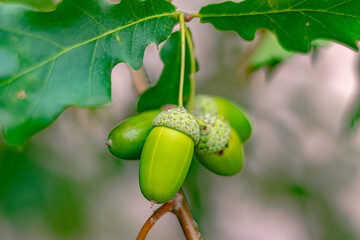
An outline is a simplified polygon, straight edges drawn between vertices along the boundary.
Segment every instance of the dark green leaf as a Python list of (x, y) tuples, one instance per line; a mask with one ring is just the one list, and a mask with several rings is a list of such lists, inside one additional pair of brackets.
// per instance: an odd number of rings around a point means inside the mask
[[(171, 36), (165, 43), (161, 50), (160, 55), (161, 59), (164, 63), (164, 67), (161, 75), (156, 85), (146, 90), (140, 97), (137, 106), (137, 111), (140, 112), (147, 110), (158, 108), (162, 106), (167, 104), (171, 104), (178, 105), (179, 86), (180, 78), (181, 52), (180, 32), (174, 32)], [(190, 92), (190, 59), (189, 48), (186, 43), (185, 66), (184, 91), (183, 95), (185, 104), (189, 100)]]
[(229, 2), (208, 5), (202, 8), (199, 13), (202, 23), (208, 22), (212, 24), (219, 30), (225, 31), (230, 30), (236, 31), (240, 36), (246, 40), (253, 40), (257, 29), (264, 28), (268, 29), (276, 35), (279, 42), (286, 49), (291, 51), (308, 52), (311, 48), (311, 41), (319, 38), (333, 40), (344, 44), (358, 51), (356, 43), (360, 38), (360, 1), (356, 0), (330, 0), (326, 1), (312, 0), (246, 0), (239, 3)]
[(177, 20), (177, 14), (173, 5), (164, 0), (122, 0), (120, 4), (112, 4), (102, 0), (78, 1), (64, 0), (54, 12), (48, 13), (38, 13), (24, 10), (18, 7), (0, 4), (0, 45), (18, 56), (20, 63), (18, 71), (10, 76), (0, 79), (0, 120), (6, 140), (13, 144), (21, 144), (38, 131), (49, 125), (65, 109), (71, 105), (86, 107), (98, 106), (109, 102), (111, 98), (110, 83), (111, 68), (119, 62), (125, 62), (135, 69), (141, 68), (144, 51), (147, 45), (154, 43), (158, 44), (166, 39), (171, 33), (173, 27)]
[(55, 10), (56, 6), (62, 1), (60, 0), (1, 0), (0, 2), (9, 3), (13, 3), (23, 5), (30, 8), (30, 9), (38, 11), (42, 11), (46, 12)]

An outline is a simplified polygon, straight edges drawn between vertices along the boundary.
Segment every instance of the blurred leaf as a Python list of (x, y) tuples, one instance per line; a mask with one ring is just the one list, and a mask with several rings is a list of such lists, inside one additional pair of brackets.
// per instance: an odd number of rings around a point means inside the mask
[(360, 93), (358, 93), (359, 96), (358, 96), (353, 104), (353, 107), (351, 111), (350, 109), (350, 114), (351, 114), (349, 123), (348, 124), (348, 129), (352, 129), (355, 128), (360, 120), (360, 97)]
[(212, 181), (211, 177), (216, 176), (202, 166), (194, 154), (187, 176), (183, 185), (183, 189), (191, 210), (194, 219), (198, 225), (199, 231), (203, 234), (207, 234), (206, 226), (208, 226), (208, 219), (214, 216), (212, 212), (213, 209), (210, 201), (212, 192), (213, 190), (211, 182)]
[(67, 235), (81, 230), (84, 224), (84, 206), (85, 196), (78, 186), (69, 180), (52, 174), (37, 164), (26, 152), (22, 153), (7, 149), (0, 150), (0, 209), (1, 213), (17, 224), (27, 224), (31, 223), (34, 217), (41, 216), (44, 221), (52, 230), (61, 235)]
[(310, 0), (291, 0), (287, 1), (279, 0), (246, 0), (239, 3), (229, 2), (231, 1), (221, 3), (208, 5), (200, 9), (199, 15), (202, 23), (210, 23), (219, 30), (227, 31), (231, 30), (237, 32), (240, 36), (246, 40), (253, 40), (257, 29), (264, 28), (268, 29), (276, 35), (280, 43), (286, 50), (302, 52), (306, 53), (310, 51), (312, 41), (319, 38), (333, 40), (344, 44), (358, 51), (356, 43), (360, 38), (360, 1), (346, 0), (330, 0), (326, 1)]
[(0, 36), (1, 46), (18, 56), (20, 63), (19, 70), (11, 76), (0, 79), (0, 121), (2, 125), (5, 138), (10, 144), (21, 145), (30, 137), (53, 122), (60, 113), (70, 105), (85, 107), (93, 107), (107, 103), (111, 100), (110, 81), (111, 68), (119, 62), (125, 62), (135, 69), (141, 68), (145, 47), (152, 43), (158, 44), (166, 39), (171, 33), (173, 26), (177, 22), (175, 8), (172, 4), (164, 0), (123, 0), (118, 4), (112, 4), (103, 0), (78, 1), (64, 0), (54, 12), (48, 13), (39, 13), (26, 11), (21, 8), (11, 5), (0, 4)]
[(274, 68), (275, 67), (282, 62), (292, 57), (295, 53), (287, 51), (283, 48), (279, 44), (275, 36), (269, 32), (265, 32), (256, 49), (250, 61), (249, 66), (249, 71), (255, 71), (260, 68), (266, 66), (270, 68)]
[[(347, 114), (347, 118), (345, 118), (345, 129), (350, 130), (355, 128), (360, 120), (360, 88), (358, 85), (356, 93), (355, 98), (349, 109)], [(356, 67), (357, 79), (360, 84), (360, 57), (358, 57)]]
[[(356, 231), (356, 227), (352, 225), (350, 219), (333, 203), (333, 199), (346, 184), (345, 183), (353, 179), (353, 173), (348, 171), (346, 163), (339, 167), (337, 160), (324, 165), (318, 166), (312, 165), (307, 168), (305, 175), (301, 176), (292, 173), (296, 169), (298, 172), (299, 166), (295, 167), (288, 163), (279, 164), (267, 169), (266, 173), (257, 174), (252, 176), (248, 174), (249, 187), (259, 192), (258, 199), (262, 199), (267, 205), (271, 200), (278, 204), (286, 203), (286, 205), (292, 204), (298, 208), (298, 212), (303, 216), (304, 220), (303, 224), (310, 233), (311, 239), (328, 240), (354, 240), (359, 239)], [(345, 179), (341, 173), (344, 172), (349, 179)], [(315, 179), (322, 176), (323, 182)], [(342, 183), (336, 186), (338, 182)], [(331, 189), (332, 192), (327, 191)]]
[[(137, 111), (140, 112), (147, 110), (158, 108), (162, 106), (167, 104), (171, 104), (178, 105), (179, 86), (180, 78), (181, 52), (181, 37), (179, 31), (173, 33), (163, 46), (160, 53), (160, 57), (164, 64), (164, 67), (161, 75), (156, 85), (146, 90), (140, 97), (137, 106)], [(186, 43), (185, 62), (185, 67), (184, 88), (183, 92), (184, 106), (186, 103), (189, 99), (190, 93), (190, 61), (189, 47)]]
[[(285, 50), (279, 43), (275, 36), (270, 32), (266, 31), (262, 37), (255, 50), (254, 54), (253, 54), (248, 67), (250, 72), (253, 72), (263, 67), (268, 67), (270, 71), (274, 70), (278, 65), (287, 60), (295, 55), (295, 53), (290, 51)], [(315, 60), (317, 55), (317, 50), (321, 47), (328, 45), (329, 41), (317, 39), (319, 40), (314, 40), (311, 44), (313, 48), (313, 60)]]
[(326, 40), (317, 39), (312, 42), (312, 62), (315, 63), (317, 59), (319, 50), (320, 49), (327, 46), (330, 42)]
[(30, 9), (38, 11), (42, 11), (46, 12), (55, 10), (56, 6), (60, 3), (61, 0), (1, 0), (0, 2), (9, 3), (15, 3), (20, 4), (25, 6), (30, 7)]
[(19, 60), (17, 56), (14, 52), (12, 52), (7, 49), (0, 47), (0, 78), (2, 78), (10, 76), (14, 74), (18, 70), (19, 66)]

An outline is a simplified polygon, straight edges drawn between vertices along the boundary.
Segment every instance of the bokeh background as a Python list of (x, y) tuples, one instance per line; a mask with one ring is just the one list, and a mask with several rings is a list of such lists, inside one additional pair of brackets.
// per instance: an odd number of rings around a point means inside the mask
[[(211, 240), (360, 240), (360, 125), (348, 128), (350, 115), (358, 103), (360, 66), (358, 53), (343, 46), (332, 43), (318, 49), (315, 54), (298, 54), (279, 65), (271, 73), (263, 68), (248, 76), (244, 72), (247, 63), (246, 58), (254, 44), (242, 40), (233, 32), (218, 32), (208, 24), (201, 24), (195, 19), (189, 25), (193, 35), (200, 68), (197, 77), (197, 92), (224, 96), (237, 102), (249, 112), (253, 126), (253, 135), (245, 145), (245, 164), (241, 173), (233, 177), (222, 177), (212, 174), (196, 162), (193, 163), (184, 187), (189, 203), (204, 239)], [(14, 149), (7, 146), (2, 138), (0, 142), (0, 240), (82, 239), (91, 240), (134, 239), (145, 221), (158, 206), (153, 206), (141, 195), (138, 183), (138, 161), (125, 161), (114, 158), (104, 145), (107, 135), (115, 124), (134, 114), (138, 96), (133, 84), (131, 72), (124, 63), (114, 68), (112, 75), (112, 104), (96, 109), (69, 108), (47, 129), (35, 135), (27, 145), (22, 148)], [(168, 240), (185, 239), (176, 217), (169, 212), (157, 222), (147, 239)], [(156, 46), (151, 45), (146, 50), (144, 65), (150, 84), (154, 84), (161, 73), (162, 66)], [(203, 5), (217, 1), (173, 0), (174, 4), (184, 11), (195, 12)]]

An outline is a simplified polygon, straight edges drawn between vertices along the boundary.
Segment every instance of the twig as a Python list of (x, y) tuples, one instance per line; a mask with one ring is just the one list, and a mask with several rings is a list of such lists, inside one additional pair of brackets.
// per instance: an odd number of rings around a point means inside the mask
[(167, 212), (171, 212), (176, 215), (183, 230), (187, 240), (202, 240), (196, 224), (189, 209), (185, 196), (181, 189), (171, 200), (165, 203), (158, 208), (145, 223), (141, 229), (136, 239), (137, 240), (145, 240), (147, 235), (150, 230), (160, 218), (163, 215)]
[(247, 83), (249, 81), (250, 73), (248, 68), (251, 60), (256, 51), (259, 44), (262, 40), (264, 35), (264, 30), (260, 30), (258, 34), (258, 37), (254, 40), (249, 45), (246, 49), (237, 65), (237, 74), (240, 81), (244, 81), (244, 79)]
[(140, 95), (149, 87), (148, 85), (148, 81), (145, 73), (142, 67), (140, 70), (135, 70), (129, 67), (132, 79), (133, 85), (138, 95)]
[(169, 201), (165, 203), (154, 212), (151, 216), (145, 223), (141, 229), (136, 239), (137, 240), (144, 240), (150, 230), (160, 218), (163, 215), (167, 212), (171, 211), (172, 210), (174, 206), (174, 198)]
[(197, 225), (194, 220), (191, 213), (189, 208), (184, 194), (182, 190), (180, 190), (179, 193), (182, 197), (180, 202), (174, 207), (172, 211), (177, 217), (180, 223), (185, 235), (187, 240), (200, 240), (202, 239), (198, 230)]

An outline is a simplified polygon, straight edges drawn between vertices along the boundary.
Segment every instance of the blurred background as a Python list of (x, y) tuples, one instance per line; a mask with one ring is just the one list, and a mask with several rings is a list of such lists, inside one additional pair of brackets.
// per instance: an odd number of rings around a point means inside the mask
[[(248, 111), (253, 125), (253, 133), (249, 141), (245, 143), (245, 165), (240, 174), (232, 177), (221, 177), (211, 173), (196, 162), (192, 164), (184, 189), (194, 216), (204, 240), (345, 240), (360, 239), (360, 124), (349, 128), (350, 117), (358, 104), (360, 63), (357, 53), (341, 45), (330, 43), (307, 55), (299, 54), (287, 56), (287, 60), (275, 67), (261, 68), (249, 75), (248, 67), (256, 53), (255, 44), (260, 36), (253, 42), (245, 42), (233, 32), (218, 32), (208, 24), (200, 24), (196, 18), (190, 24), (200, 68), (197, 77), (197, 92), (223, 96), (238, 102)], [(1, 138), (0, 143), (0, 240), (79, 239), (96, 240), (135, 239), (142, 225), (158, 206), (153, 206), (141, 195), (138, 183), (138, 161), (124, 161), (111, 156), (104, 143), (111, 129), (121, 121), (135, 113), (138, 96), (133, 84), (131, 72), (125, 64), (119, 64), (112, 72), (112, 104), (96, 109), (69, 108), (48, 128), (34, 136), (28, 144), (20, 149), (9, 148)], [(160, 219), (146, 239), (168, 240), (185, 239), (176, 217), (169, 212)], [(163, 67), (156, 46), (152, 45), (145, 50), (144, 69), (151, 84), (155, 84)], [(199, 2), (174, 0), (173, 3), (186, 12), (196, 12), (202, 5), (216, 1)]]

